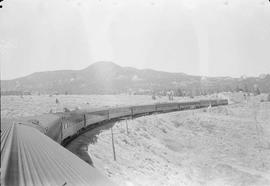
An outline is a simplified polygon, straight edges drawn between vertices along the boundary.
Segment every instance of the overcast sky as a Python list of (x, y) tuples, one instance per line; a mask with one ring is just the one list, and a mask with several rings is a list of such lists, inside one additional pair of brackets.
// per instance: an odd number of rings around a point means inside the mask
[(270, 73), (270, 2), (266, 0), (45, 0), (6, 0), (2, 2), (3, 7), (0, 11), (0, 41), (1, 79), (10, 79), (27, 75), (37, 71), (42, 71), (66, 69), (82, 69), (97, 61), (111, 61), (123, 66), (130, 66), (138, 68), (149, 68), (172, 72), (182, 72), (195, 75), (218, 76), (229, 76), (238, 77), (242, 75), (255, 76), (264, 73)]

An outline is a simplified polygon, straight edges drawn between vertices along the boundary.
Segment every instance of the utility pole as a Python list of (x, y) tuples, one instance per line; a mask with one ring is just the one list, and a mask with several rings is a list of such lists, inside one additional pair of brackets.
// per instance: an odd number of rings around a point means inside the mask
[(63, 140), (63, 128), (64, 130), (63, 125), (63, 117), (61, 117), (60, 128), (61, 128), (61, 132), (60, 135), (61, 133), (60, 139), (61, 137), (61, 143)]
[(111, 127), (112, 143), (113, 152), (114, 160), (115, 162), (116, 160), (116, 156), (115, 151), (114, 140), (113, 131), (113, 127)]
[(86, 127), (86, 115), (84, 113), (83, 117), (84, 115), (84, 127)]
[(128, 123), (126, 118), (126, 128), (127, 134), (129, 134), (128, 127)]

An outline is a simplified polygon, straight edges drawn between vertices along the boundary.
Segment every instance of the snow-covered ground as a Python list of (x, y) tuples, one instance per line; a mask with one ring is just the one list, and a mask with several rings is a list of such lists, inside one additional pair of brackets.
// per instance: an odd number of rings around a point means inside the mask
[(240, 103), (215, 108), (176, 112), (142, 117), (131, 120), (127, 120), (129, 133), (127, 133), (126, 126), (126, 121), (117, 122), (113, 127), (114, 139), (116, 154), (116, 161), (113, 160), (111, 130), (105, 130), (98, 135), (96, 143), (90, 144), (88, 150), (95, 167), (100, 170), (119, 185), (195, 185), (219, 186), (260, 185), (270, 186), (270, 102), (260, 102), (260, 97), (250, 97), (247, 102), (241, 95), (233, 95), (231, 100)]

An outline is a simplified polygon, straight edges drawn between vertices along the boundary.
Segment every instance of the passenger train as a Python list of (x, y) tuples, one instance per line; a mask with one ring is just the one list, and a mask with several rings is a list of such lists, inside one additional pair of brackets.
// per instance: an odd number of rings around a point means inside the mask
[(120, 119), (124, 117), (137, 117), (143, 115), (148, 115), (154, 113), (170, 112), (175, 111), (194, 109), (197, 109), (211, 106), (212, 107), (223, 105), (227, 105), (229, 100), (223, 99), (217, 100), (205, 100), (185, 102), (161, 103), (149, 105), (132, 106), (128, 107), (113, 108), (109, 109), (96, 111), (92, 112), (80, 110), (78, 111), (74, 111), (66, 113), (62, 113), (61, 118), (61, 127), (59, 128), (60, 138), (60, 142), (64, 145), (66, 144), (75, 137), (88, 128), (92, 125), (96, 125), (102, 122), (105, 122)]

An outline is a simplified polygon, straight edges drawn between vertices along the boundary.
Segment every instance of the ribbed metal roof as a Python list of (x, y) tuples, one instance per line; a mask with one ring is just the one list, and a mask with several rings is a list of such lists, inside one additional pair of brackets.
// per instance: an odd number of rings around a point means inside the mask
[(34, 127), (7, 120), (5, 121), (1, 121), (1, 185), (34, 185), (32, 186), (47, 185), (60, 186), (67, 185), (112, 185), (114, 184), (110, 181), (96, 169), (92, 167), (51, 139), (38, 130)]

